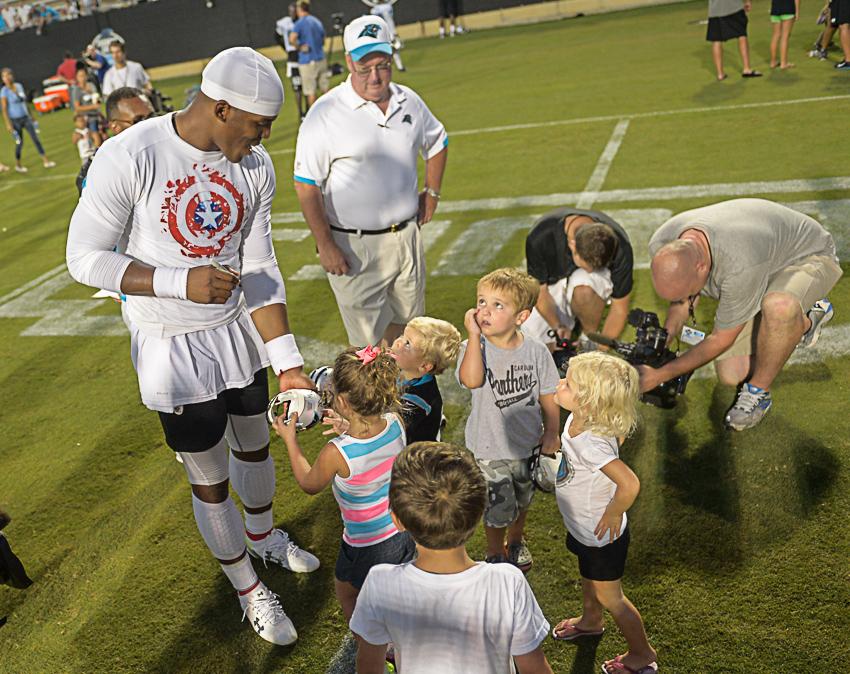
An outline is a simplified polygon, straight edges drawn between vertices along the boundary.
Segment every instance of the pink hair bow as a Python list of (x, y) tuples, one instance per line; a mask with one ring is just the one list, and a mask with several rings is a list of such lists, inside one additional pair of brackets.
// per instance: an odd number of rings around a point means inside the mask
[(371, 345), (369, 345), (355, 352), (355, 355), (360, 359), (363, 364), (368, 364), (375, 360), (381, 352), (380, 348), (376, 348)]

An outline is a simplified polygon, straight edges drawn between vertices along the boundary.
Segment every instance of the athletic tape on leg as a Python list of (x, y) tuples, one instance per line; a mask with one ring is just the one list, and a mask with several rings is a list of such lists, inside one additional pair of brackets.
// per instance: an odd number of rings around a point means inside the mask
[(241, 461), (231, 454), (229, 463), (231, 484), (245, 506), (249, 508), (258, 508), (269, 505), (273, 500), (275, 493), (275, 475), (273, 459), (268, 455), (265, 460), (258, 462)]
[(193, 494), (193, 510), (198, 528), (208, 548), (216, 559), (230, 561), (242, 555), (245, 550), (245, 534), (242, 519), (238, 510), (230, 497), (220, 503), (213, 504), (202, 501)]
[(190, 484), (207, 486), (221, 483), (228, 479), (228, 444), (224, 437), (211, 448), (202, 452), (179, 452), (183, 462)]
[(235, 415), (229, 414), (225, 433), (225, 437), (232, 450), (243, 452), (250, 452), (259, 450), (268, 446), (270, 441), (269, 426), (264, 412), (259, 414), (248, 416)]

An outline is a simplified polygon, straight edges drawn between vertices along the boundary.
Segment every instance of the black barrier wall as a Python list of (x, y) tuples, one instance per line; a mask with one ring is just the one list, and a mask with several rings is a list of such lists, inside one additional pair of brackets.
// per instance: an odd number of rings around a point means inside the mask
[[(66, 49), (78, 55), (102, 28), (110, 27), (126, 40), (128, 57), (149, 68), (196, 59), (206, 59), (225, 48), (242, 45), (265, 47), (275, 44), (274, 23), (286, 13), (287, 1), (257, 0), (214, 0), (213, 8), (207, 8), (204, 0), (164, 0), (156, 3), (145, 3), (128, 8), (49, 25), (42, 36), (36, 36), (34, 28), (0, 36), (0, 67), (12, 67), (19, 81), (31, 90), (37, 89), (43, 79), (55, 73)], [(332, 31), (331, 14), (343, 12), (347, 21), (368, 11), (368, 7), (359, 0), (312, 0), (313, 12), (324, 24), (329, 37)], [(396, 23), (403, 24), (433, 19), (439, 16), (440, 0), (398, 0), (395, 6)], [(464, 14), (534, 3), (517, 0), (462, 0)], [(337, 41), (334, 49), (341, 49), (341, 43)]]

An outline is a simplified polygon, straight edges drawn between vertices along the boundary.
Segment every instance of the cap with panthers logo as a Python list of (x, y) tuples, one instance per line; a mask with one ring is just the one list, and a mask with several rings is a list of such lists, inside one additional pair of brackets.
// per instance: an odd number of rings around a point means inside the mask
[(389, 28), (385, 21), (381, 17), (365, 15), (351, 21), (346, 27), (344, 33), (344, 44), (345, 50), (355, 62), (359, 61), (368, 54), (378, 52), (391, 55), (393, 53)]

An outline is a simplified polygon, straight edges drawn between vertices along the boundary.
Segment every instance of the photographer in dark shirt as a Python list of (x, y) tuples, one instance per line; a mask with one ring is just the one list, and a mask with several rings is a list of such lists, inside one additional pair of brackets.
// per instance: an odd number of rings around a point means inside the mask
[(560, 340), (569, 338), (576, 323), (580, 324), (582, 333), (598, 331), (606, 304), (611, 303), (601, 333), (613, 339), (618, 338), (626, 323), (632, 286), (633, 254), (628, 235), (618, 223), (603, 212), (567, 207), (547, 213), (536, 223), (526, 238), (527, 271), (542, 284), (539, 297), (531, 316), (522, 326), (522, 332), (547, 344), (553, 344), (555, 339), (547, 334), (553, 329)]

